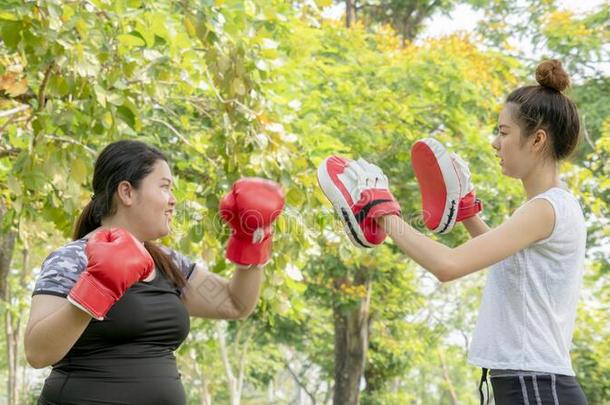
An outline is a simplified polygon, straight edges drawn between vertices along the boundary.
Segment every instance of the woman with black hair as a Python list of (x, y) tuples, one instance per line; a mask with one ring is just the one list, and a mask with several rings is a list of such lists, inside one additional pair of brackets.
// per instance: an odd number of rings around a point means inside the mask
[(266, 180), (250, 178), (238, 180), (220, 203), (220, 214), (232, 229), (226, 252), (226, 258), (237, 265), (231, 280), (217, 276), (174, 250), (154, 244), (154, 240), (169, 234), (176, 203), (172, 190), (173, 180), (167, 160), (160, 151), (142, 142), (124, 140), (107, 145), (95, 163), (93, 179), (94, 194), (77, 221), (73, 241), (51, 253), (44, 262), (34, 288), (30, 315), (24, 339), (27, 360), (34, 368), (53, 367), (45, 383), (37, 404), (157, 404), (178, 405), (187, 403), (173, 353), (189, 333), (189, 316), (219, 319), (243, 319), (253, 311), (259, 296), (263, 266), (269, 260), (272, 244), (272, 224), (284, 207), (284, 196), (279, 184)]

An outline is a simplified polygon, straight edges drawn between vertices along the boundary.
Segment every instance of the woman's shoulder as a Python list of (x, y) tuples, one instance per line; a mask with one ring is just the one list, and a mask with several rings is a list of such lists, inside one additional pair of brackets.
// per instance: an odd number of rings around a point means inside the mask
[(35, 284), (33, 295), (40, 294), (47, 294), (65, 297), (87, 266), (87, 259), (85, 251), (86, 239), (79, 239), (67, 243), (51, 252), (43, 262)]
[(553, 187), (537, 196), (534, 198), (540, 198), (548, 200), (552, 204), (555, 211), (560, 211), (557, 213), (570, 214), (569, 216), (577, 215), (578, 217), (582, 217), (582, 207), (578, 198), (568, 187), (564, 185), (560, 187)]
[(167, 255), (170, 259), (185, 276), (188, 280), (196, 264), (196, 261), (179, 251), (164, 245), (158, 245), (162, 252)]
[(47, 257), (43, 263), (43, 267), (56, 264), (82, 264), (86, 266), (87, 260), (85, 251), (86, 239), (78, 239), (69, 242), (51, 252)]
[[(567, 242), (578, 242), (586, 236), (586, 228), (584, 216), (582, 208), (578, 199), (567, 187), (554, 187), (533, 198), (532, 202), (544, 200), (549, 206), (548, 210), (552, 213), (551, 219), (553, 226), (550, 235), (535, 244), (542, 245), (555, 241), (564, 244)], [(540, 208), (537, 213), (542, 215)]]
[(566, 184), (563, 183), (559, 186), (551, 187), (537, 196), (538, 197), (547, 196), (551, 196), (559, 199), (578, 200), (574, 193), (570, 190)]

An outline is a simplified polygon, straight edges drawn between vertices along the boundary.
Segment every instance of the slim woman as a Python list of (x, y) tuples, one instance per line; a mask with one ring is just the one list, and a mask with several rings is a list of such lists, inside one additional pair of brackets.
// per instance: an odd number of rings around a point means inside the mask
[(476, 198), (467, 166), (456, 156), (448, 153), (440, 143), (430, 139), (417, 142), (412, 150), (412, 162), (421, 190), (426, 226), (439, 233), (448, 232), (456, 221), (462, 222), (473, 239), (455, 248), (450, 248), (421, 234), (400, 218), (400, 207), (388, 189), (387, 179), (378, 167), (363, 160), (351, 161), (337, 157), (328, 158), (318, 170), (321, 187), (341, 215), (351, 241), (362, 247), (372, 247), (381, 243), (388, 234), (402, 251), (444, 283), (490, 267), (476, 327), (469, 351), (469, 361), (483, 369), (482, 383), (489, 369), (496, 405), (541, 404), (587, 404), (586, 398), (575, 377), (570, 358), (570, 350), (584, 265), (586, 229), (581, 207), (573, 194), (562, 186), (559, 174), (559, 163), (573, 152), (579, 139), (579, 117), (575, 104), (563, 93), (570, 80), (558, 61), (544, 61), (535, 72), (538, 85), (521, 87), (509, 94), (498, 119), (498, 133), (492, 144), (504, 175), (521, 180), (527, 199), (511, 217), (492, 230), (478, 217), (482, 205)]

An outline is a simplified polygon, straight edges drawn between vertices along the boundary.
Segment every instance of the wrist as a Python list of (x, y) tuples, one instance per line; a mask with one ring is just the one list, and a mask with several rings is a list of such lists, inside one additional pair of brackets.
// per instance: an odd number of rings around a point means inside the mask
[(246, 238), (240, 238), (235, 235), (231, 236), (227, 244), (225, 257), (232, 262), (240, 266), (248, 267), (254, 265), (264, 265), (269, 259), (271, 254), (272, 242), (272, 238), (270, 234), (261, 241), (257, 243), (253, 242), (252, 237)]
[(265, 265), (266, 264), (251, 264), (249, 265), (239, 264), (235, 263), (237, 271), (246, 271), (250, 272), (254, 271), (258, 271), (262, 270)]
[(72, 304), (98, 320), (103, 320), (105, 316), (114, 303), (118, 300), (110, 290), (99, 284), (95, 278), (88, 272), (84, 272), (80, 278), (71, 290), (67, 298)]
[(390, 228), (391, 228), (392, 224), (396, 223), (396, 221), (400, 219), (399, 215), (394, 213), (386, 215), (380, 216), (374, 219), (377, 225), (378, 225), (387, 233)]
[(482, 211), (483, 207), (481, 200), (477, 198), (474, 190), (473, 190), (461, 199), (459, 204), (458, 213), (456, 221), (459, 222), (463, 221), (475, 216)]
[(465, 218), (460, 222), (463, 222), (464, 225), (469, 225), (475, 223), (477, 223), (479, 220), (478, 213), (474, 214), (474, 215), (467, 218)]

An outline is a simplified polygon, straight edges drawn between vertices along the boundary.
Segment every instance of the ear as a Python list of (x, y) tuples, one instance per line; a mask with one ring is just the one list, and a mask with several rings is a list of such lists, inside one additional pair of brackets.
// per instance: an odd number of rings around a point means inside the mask
[(532, 144), (531, 144), (533, 151), (540, 153), (544, 151), (549, 141), (549, 137), (547, 133), (544, 129), (539, 129), (530, 137)]
[(117, 188), (117, 195), (119, 202), (128, 207), (134, 204), (135, 200), (135, 191), (132, 186), (128, 181), (121, 181)]

